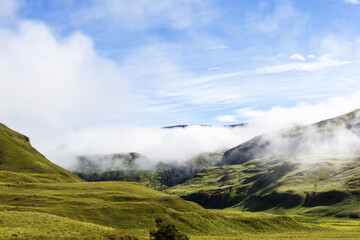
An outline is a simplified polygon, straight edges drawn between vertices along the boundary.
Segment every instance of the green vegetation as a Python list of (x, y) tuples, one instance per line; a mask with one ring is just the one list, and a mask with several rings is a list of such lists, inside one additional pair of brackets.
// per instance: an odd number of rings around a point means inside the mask
[[(354, 219), (359, 217), (359, 188), (360, 180), (358, 176), (360, 165), (357, 156), (306, 156), (306, 160), (316, 157), (317, 164), (297, 164), (290, 158), (274, 158), (268, 161), (253, 159), (237, 165), (210, 167), (198, 173), (197, 168), (208, 163), (199, 161), (187, 166), (187, 171), (193, 169), (188, 179), (181, 184), (167, 189), (167, 193), (156, 191), (136, 182), (85, 182), (71, 173), (51, 163), (31, 146), (27, 137), (0, 125), (0, 239), (148, 239), (150, 231), (153, 238), (169, 234), (185, 240), (188, 235), (192, 240), (203, 239), (313, 239), (317, 238), (326, 239), (340, 238), (345, 239), (358, 239), (360, 234), (360, 222)], [(173, 167), (163, 166), (165, 168), (158, 168), (159, 172), (149, 171), (139, 175), (139, 180), (147, 185), (152, 184), (153, 189), (177, 183), (176, 172)], [(193, 202), (185, 201), (177, 196), (197, 202), (205, 207), (224, 208), (223, 210), (208, 210)], [(243, 210), (258, 211), (264, 212), (243, 212)], [(154, 223), (159, 218), (164, 220)], [(344, 217), (340, 219), (331, 216)]]
[(48, 160), (34, 148), (30, 144), (29, 138), (19, 133), (12, 130), (0, 123), (0, 182), (78, 182), (82, 181), (79, 177), (54, 164)]
[(348, 159), (326, 158), (320, 164), (318, 156), (316, 165), (300, 164), (295, 164), (289, 159), (278, 159), (267, 163), (257, 160), (252, 160), (240, 165), (225, 166), (208, 168), (182, 184), (169, 188), (166, 192), (178, 195), (184, 199), (194, 201), (207, 208), (230, 208), (234, 210), (257, 211), (266, 211), (278, 213), (304, 214), (310, 216), (329, 216), (359, 218), (360, 185), (357, 174), (360, 170), (360, 163), (357, 158)]
[(174, 224), (170, 224), (165, 221), (165, 220), (161, 218), (157, 218), (155, 221), (156, 223), (157, 231), (150, 231), (150, 240), (189, 240), (188, 236), (182, 233), (177, 229), (176, 228)]
[(118, 182), (80, 182), (78, 183), (4, 183), (0, 185), (0, 211), (35, 212), (45, 213), (60, 216), (74, 220), (86, 222), (123, 230), (138, 236), (148, 236), (149, 231), (155, 229), (154, 220), (160, 217), (173, 224), (181, 231), (189, 235), (226, 236), (234, 236), (240, 232), (255, 233), (259, 231), (278, 232), (322, 230), (320, 228), (304, 223), (299, 223), (290, 217), (267, 214), (260, 215), (256, 213), (252, 214), (237, 212), (231, 212), (209, 211), (192, 202), (185, 201), (178, 197), (150, 189), (138, 183)]
[(121, 240), (132, 240), (139, 239), (134, 236), (123, 231), (113, 228), (103, 226), (91, 223), (87, 223), (53, 215), (43, 213), (29, 212), (5, 211), (0, 211), (0, 239), (69, 239), (67, 240), (77, 239), (112, 240), (116, 239)]
[(351, 153), (329, 153), (317, 151), (316, 147), (321, 146), (321, 142), (326, 141), (340, 132), (346, 131), (352, 134), (359, 135), (360, 123), (360, 110), (308, 126), (297, 127), (263, 135), (254, 138), (226, 152), (222, 160), (222, 166), (208, 168), (183, 183), (166, 190), (166, 192), (175, 194), (186, 200), (194, 201), (206, 208), (229, 208), (233, 210), (250, 211), (265, 211), (280, 214), (300, 214), (310, 216), (360, 218), (359, 204), (360, 200), (360, 153), (356, 148)]

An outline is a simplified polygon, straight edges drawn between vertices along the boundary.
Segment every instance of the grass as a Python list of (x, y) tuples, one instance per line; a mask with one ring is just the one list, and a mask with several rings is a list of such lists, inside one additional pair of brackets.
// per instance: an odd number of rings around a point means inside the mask
[(0, 185), (0, 211), (8, 211), (42, 213), (50, 214), (78, 221), (100, 225), (122, 230), (141, 237), (147, 237), (150, 229), (155, 229), (154, 219), (162, 217), (175, 224), (181, 231), (194, 236), (236, 236), (240, 233), (275, 232), (290, 232), (295, 230), (299, 232), (314, 231), (324, 231), (320, 227), (298, 222), (289, 217), (262, 213), (247, 213), (226, 211), (207, 210), (192, 202), (185, 201), (176, 196), (162, 193), (148, 188), (138, 183), (116, 182), (101, 182), (89, 183), (83, 182), (81, 183), (4, 183)]
[[(297, 229), (293, 229), (293, 231), (280, 231), (273, 229), (270, 231), (259, 231), (255, 232), (243, 231), (239, 232), (236, 236), (231, 235), (225, 236), (192, 236), (192, 240), (201, 240), (205, 239), (214, 240), (220, 240), (231, 239), (235, 240), (246, 239), (290, 239), (294, 240), (313, 239), (320, 239), (324, 240), (329, 239), (360, 239), (360, 221), (352, 219), (337, 218), (325, 217), (308, 217), (296, 215), (290, 215), (293, 219), (300, 223), (306, 223), (322, 227), (318, 229), (319, 230), (314, 229), (306, 231), (298, 231)], [(250, 217), (261, 219), (267, 214), (262, 212), (257, 215), (252, 215), (256, 213), (251, 213)], [(227, 212), (230, 210), (217, 210), (223, 212)], [(250, 213), (243, 212), (245, 216)]]
[(234, 210), (257, 211), (265, 211), (276, 213), (304, 214), (310, 216), (330, 216), (360, 218), (360, 187), (358, 174), (360, 170), (360, 164), (357, 157), (345, 156), (307, 156), (308, 162), (313, 158), (317, 158), (317, 164), (296, 164), (289, 158), (281, 158), (266, 162), (255, 159), (239, 165), (228, 165), (206, 169), (184, 183), (167, 189), (166, 192), (180, 196), (185, 199), (196, 202), (207, 208), (230, 208)]
[(49, 161), (41, 154), (37, 150), (31, 146), (29, 138), (17, 132), (12, 130), (0, 123), (0, 182), (77, 182), (82, 181), (79, 177)]
[(74, 220), (49, 214), (32, 212), (2, 211), (0, 214), (0, 239), (76, 239), (92, 239), (96, 240), (115, 239), (122, 239), (126, 240), (137, 239), (134, 236), (123, 231), (108, 227)]
[[(328, 173), (326, 164), (316, 174), (323, 180), (311, 179), (300, 186), (296, 177), (299, 171), (284, 160), (277, 160), (266, 166), (254, 160), (238, 166), (228, 166), (209, 168), (182, 185), (171, 189), (168, 194), (150, 189), (139, 183), (117, 182), (84, 182), (74, 175), (52, 163), (32, 147), (27, 137), (0, 124), (0, 239), (119, 239), (128, 240), (137, 238), (148, 239), (149, 231), (155, 229), (155, 219), (161, 217), (174, 224), (178, 229), (191, 236), (192, 240), (201, 239), (329, 239), (335, 238), (348, 239), (359, 239), (360, 227), (357, 220), (328, 218), (318, 218), (327, 206), (316, 206), (311, 208), (313, 217), (298, 216), (298, 207), (287, 212), (294, 216), (278, 215), (267, 213), (254, 213), (238, 211), (244, 209), (245, 204), (222, 210), (208, 210), (193, 202), (189, 202), (180, 198), (175, 194), (194, 193), (203, 192), (204, 201), (212, 200), (214, 204), (220, 202), (233, 203), (246, 198), (243, 192), (250, 192), (265, 197), (268, 189), (272, 189), (277, 186), (282, 192), (294, 191), (301, 192), (306, 183), (306, 188), (314, 182), (318, 183), (316, 189), (326, 191), (329, 185), (326, 181), (332, 173)], [(345, 184), (349, 187), (347, 191), (356, 191), (358, 179), (354, 173), (358, 164), (354, 161), (343, 167), (346, 178), (338, 178), (336, 182), (338, 189)], [(344, 210), (351, 212), (357, 204), (357, 198), (347, 198), (349, 208)], [(282, 214), (281, 209), (270, 208), (269, 212), (277, 210)], [(293, 180), (281, 182), (287, 178)], [(344, 209), (342, 204), (339, 209)]]

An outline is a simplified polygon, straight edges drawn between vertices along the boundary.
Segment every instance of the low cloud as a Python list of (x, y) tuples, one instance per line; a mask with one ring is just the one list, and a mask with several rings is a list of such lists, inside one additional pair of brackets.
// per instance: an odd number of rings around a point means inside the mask
[[(70, 167), (76, 156), (82, 155), (136, 152), (144, 155), (154, 162), (162, 161), (165, 162), (182, 162), (188, 160), (197, 155), (204, 152), (223, 152), (261, 134), (272, 132), (300, 125), (306, 125), (343, 114), (360, 107), (360, 92), (346, 98), (334, 98), (322, 103), (312, 105), (310, 104), (300, 104), (291, 108), (275, 107), (264, 111), (248, 109), (241, 109), (236, 112), (236, 117), (247, 117), (249, 124), (242, 127), (232, 128), (226, 127), (190, 126), (186, 128), (163, 129), (152, 127), (124, 126), (123, 125), (94, 128), (84, 128), (66, 136), (61, 143), (55, 145), (63, 147), (49, 150), (53, 154), (51, 159), (59, 161), (57, 163)], [(341, 142), (342, 136), (349, 137), (344, 141), (345, 145), (352, 146), (352, 138), (351, 133), (344, 133), (339, 131), (339, 134), (333, 138), (328, 139), (329, 144), (316, 147), (324, 152), (331, 148), (332, 144), (346, 147)], [(304, 135), (303, 151), (312, 152), (308, 149), (312, 146), (312, 140), (314, 143), (321, 142), (320, 137), (309, 131), (309, 135)], [(280, 150), (283, 143), (280, 136), (271, 138), (278, 139), (274, 143)]]
[[(282, 157), (290, 157), (298, 163), (311, 165), (336, 160), (334, 163), (341, 163), (346, 160), (350, 160), (359, 156), (360, 152), (360, 111), (354, 116), (348, 116), (344, 122), (340, 120), (333, 122), (321, 122), (318, 124), (296, 129), (289, 129), (270, 133), (262, 136), (257, 145), (253, 145), (253, 149), (244, 156), (252, 158), (258, 158), (266, 160)], [(241, 156), (241, 152), (235, 153), (231, 156), (234, 161), (236, 158), (234, 154)]]
[[(154, 162), (162, 161), (163, 162), (182, 162), (190, 159), (199, 153), (208, 152), (222, 152), (253, 136), (247, 129), (222, 127), (198, 126), (191, 126), (184, 128), (163, 129), (152, 127), (122, 126), (111, 126), (113, 127), (93, 128), (82, 129), (71, 134), (66, 138), (66, 142), (63, 143), (63, 147), (58, 150), (52, 159), (65, 160), (60, 162), (65, 166), (71, 166), (74, 158), (80, 155), (103, 154), (136, 152), (146, 156)], [(72, 158), (66, 160), (72, 154)]]

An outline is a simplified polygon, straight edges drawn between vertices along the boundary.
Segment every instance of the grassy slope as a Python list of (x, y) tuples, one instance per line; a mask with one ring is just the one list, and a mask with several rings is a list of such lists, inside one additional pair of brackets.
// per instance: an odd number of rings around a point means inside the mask
[(52, 163), (30, 145), (29, 138), (19, 133), (12, 130), (0, 123), (0, 182), (78, 182), (82, 180), (75, 175)]
[(44, 213), (8, 211), (0, 211), (0, 239), (69, 239), (87, 239), (101, 240), (106, 239), (122, 239), (126, 240), (137, 239), (133, 236), (123, 231), (108, 227), (74, 220)]
[[(266, 141), (262, 141), (263, 137), (259, 136), (225, 153), (223, 162), (234, 165), (225, 165), (218, 167), (209, 168), (198, 174), (184, 183), (171, 188), (166, 191), (175, 194), (187, 200), (194, 201), (207, 208), (223, 208), (232, 207), (232, 209), (252, 211), (268, 211), (277, 213), (300, 214), (306, 214), (310, 216), (330, 216), (360, 218), (360, 167), (359, 156), (353, 155), (306, 155), (282, 157), (274, 156), (261, 156), (257, 159), (253, 159), (253, 152), (259, 152), (270, 145)], [(359, 110), (339, 117), (323, 121), (312, 125), (311, 129), (317, 127), (320, 132), (330, 133), (338, 126), (343, 126), (357, 130), (359, 126)], [(296, 144), (307, 127), (299, 127), (282, 131), (282, 135), (289, 138), (288, 142)]]
[(90, 183), (82, 182), (72, 174), (53, 164), (31, 147), (26, 137), (1, 125), (0, 130), (0, 156), (1, 166), (0, 177), (0, 239), (129, 239), (133, 239), (127, 232), (143, 237), (148, 235), (148, 231), (155, 228), (154, 218), (163, 217), (176, 224), (179, 229), (191, 235), (193, 239), (239, 239), (239, 237), (254, 239), (303, 236), (307, 236), (307, 239), (327, 235), (352, 238), (358, 234), (357, 229), (350, 232), (340, 232), (306, 223), (299, 223), (290, 217), (273, 215), (264, 213), (247, 213), (227, 211), (214, 211), (206, 210), (194, 203), (185, 201), (180, 198), (149, 189), (140, 184), (121, 182), (105, 182)]
[(211, 211), (205, 209), (194, 203), (185, 201), (177, 197), (149, 189), (138, 183), (114, 182), (98, 182), (94, 183), (23, 183), (12, 184), (6, 183), (0, 185), (0, 211), (35, 212), (47, 213), (79, 221), (83, 221), (114, 228), (121, 229), (140, 236), (148, 236), (148, 231), (155, 228), (154, 218), (163, 217), (174, 223), (181, 230), (189, 234), (196, 236), (236, 236), (240, 233), (254, 234), (259, 231), (273, 233), (297, 231), (297, 232), (312, 231), (322, 231), (324, 230), (312, 225), (299, 223), (290, 217), (267, 214)]
[(304, 214), (318, 216), (333, 216), (358, 218), (360, 214), (360, 196), (358, 176), (360, 165), (357, 158), (342, 160), (340, 165), (337, 158), (330, 159), (326, 158), (323, 163), (319, 163), (315, 165), (295, 165), (288, 159), (280, 159), (266, 164), (258, 160), (249, 161), (241, 165), (233, 165), (209, 168), (199, 174), (195, 177), (182, 184), (166, 190), (187, 200), (194, 201), (208, 208), (225, 208), (230, 207), (234, 209), (252, 211), (267, 211), (278, 213)]

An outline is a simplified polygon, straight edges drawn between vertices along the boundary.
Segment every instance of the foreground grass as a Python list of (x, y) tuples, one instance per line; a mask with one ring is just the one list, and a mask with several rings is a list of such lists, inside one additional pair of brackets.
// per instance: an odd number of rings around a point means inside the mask
[(179, 230), (191, 236), (191, 240), (204, 239), (341, 239), (360, 239), (360, 228), (359, 221), (349, 219), (321, 218), (298, 216), (281, 216), (268, 213), (255, 213), (226, 210), (207, 210), (192, 202), (187, 202), (175, 196), (152, 190), (138, 183), (118, 182), (99, 182), (91, 183), (82, 182), (78, 183), (0, 183), (0, 239), (16, 238), (31, 239), (131, 239), (131, 234), (143, 239), (148, 239), (149, 231), (155, 229), (155, 219), (161, 217), (176, 225)]
[[(358, 220), (344, 218), (314, 217), (309, 217), (294, 215), (292, 218), (301, 223), (309, 223), (320, 227), (322, 227), (316, 230), (314, 229), (307, 231), (298, 231), (294, 228), (293, 231), (283, 232), (276, 231), (276, 229), (269, 231), (261, 232), (263, 231), (254, 232), (250, 232), (246, 231), (240, 232), (235, 236), (227, 235), (229, 236), (191, 236), (192, 240), (225, 240), (258, 239), (260, 240), (269, 239), (298, 240), (313, 239), (323, 240), (340, 239), (346, 240), (347, 239), (351, 240), (356, 239), (360, 239), (360, 221)], [(258, 215), (254, 215), (251, 213), (243, 212), (244, 216), (245, 215), (256, 217), (260, 219), (261, 218), (267, 214), (265, 213), (258, 213)], [(223, 211), (227, 212), (228, 210)]]
[(163, 193), (149, 189), (138, 183), (116, 182), (101, 182), (91, 183), (81, 182), (77, 183), (6, 183), (0, 184), (0, 211), (7, 212), (13, 211), (20, 212), (45, 213), (83, 222), (109, 227), (115, 229), (121, 229), (141, 237), (147, 237), (149, 230), (155, 229), (155, 218), (162, 217), (175, 224), (182, 231), (193, 236), (219, 236), (236, 237), (241, 233), (254, 234), (258, 232), (277, 233), (295, 232), (327, 231), (326, 228), (296, 221), (292, 218), (287, 216), (280, 216), (263, 213), (249, 213), (226, 211), (207, 210), (192, 202), (185, 201), (176, 196)]
[(19, 239), (93, 239), (97, 240), (108, 239), (120, 239), (127, 240), (136, 239), (135, 237), (123, 231), (90, 223), (82, 222), (66, 218), (43, 213), (7, 211), (0, 212), (0, 239), (12, 239), (10, 238)]

